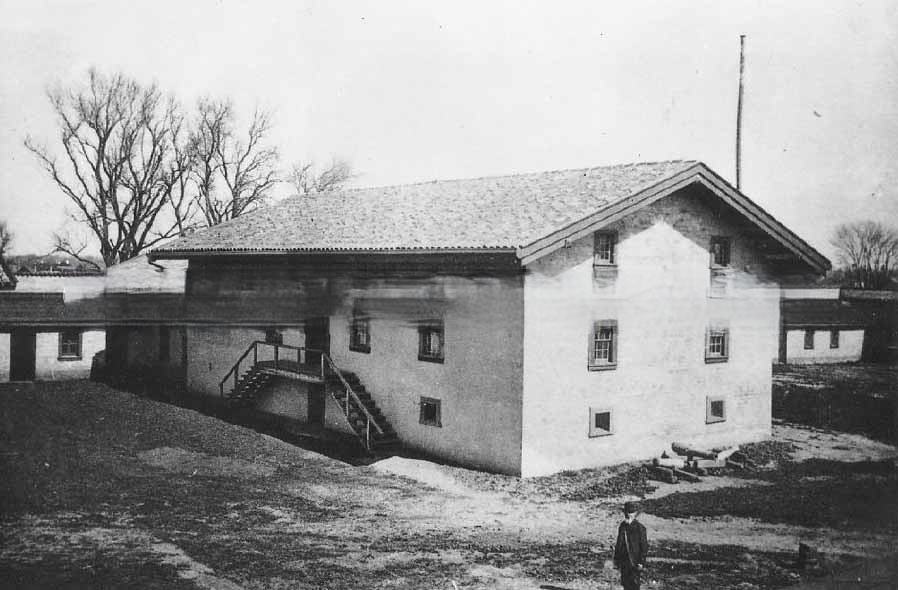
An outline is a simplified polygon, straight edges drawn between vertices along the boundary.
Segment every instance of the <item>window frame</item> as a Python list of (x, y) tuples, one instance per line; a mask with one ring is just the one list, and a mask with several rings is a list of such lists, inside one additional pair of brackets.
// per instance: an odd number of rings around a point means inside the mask
[[(706, 413), (705, 420), (706, 424), (714, 424), (728, 421), (727, 420), (726, 399), (721, 396), (706, 396)], [(720, 416), (712, 414), (712, 409), (714, 403), (720, 403), (722, 411)]]
[[(59, 331), (58, 336), (58, 360), (63, 361), (73, 361), (82, 360), (83, 356), (83, 330), (76, 328), (67, 328)], [(75, 352), (65, 352), (65, 347), (75, 341)], [(67, 342), (65, 336), (67, 332), (70, 335), (77, 334), (77, 339), (72, 339)]]
[[(730, 337), (730, 331), (728, 326), (718, 324), (709, 326), (706, 330), (705, 341), (705, 363), (708, 364), (728, 362), (731, 350)], [(712, 353), (712, 339), (716, 336), (722, 336), (722, 351), (718, 354)]]
[[(419, 402), (419, 424), (427, 426), (442, 427), (442, 422), (441, 399), (423, 396), (421, 396)], [(425, 419), (425, 406), (432, 405), (434, 409), (435, 416), (433, 420)]]
[[(594, 322), (588, 341), (587, 358), (589, 371), (613, 370), (617, 368), (619, 362), (618, 351), (619, 329), (617, 320), (600, 320)], [(597, 360), (595, 356), (596, 348), (596, 342), (602, 342), (609, 341), (608, 352), (609, 360)], [(597, 337), (601, 335), (601, 330), (611, 330), (611, 336), (610, 340), (601, 340)]]
[[(370, 319), (365, 317), (353, 317), (350, 322), (349, 327), (349, 350), (354, 352), (371, 353), (371, 342)], [(364, 326), (363, 332), (366, 340), (362, 343), (358, 338), (360, 332), (356, 331), (358, 326)]]
[(815, 350), (815, 339), (816, 329), (804, 329), (804, 339), (803, 346), (804, 350)]
[(830, 332), (830, 338), (829, 349), (840, 349), (840, 329), (831, 329)]
[[(439, 320), (420, 325), (418, 327), (418, 360), (426, 362), (443, 363), (445, 359), (445, 329), (443, 321)], [(427, 341), (426, 336), (431, 333), (439, 335), (439, 350), (436, 354), (432, 354), (427, 350), (425, 345)]]
[[(598, 438), (613, 435), (614, 433), (614, 419), (612, 410), (610, 408), (590, 407), (589, 410), (589, 419), (588, 438)], [(608, 413), (608, 422), (609, 426), (607, 430), (596, 425), (596, 416), (600, 414), (605, 414)]]
[[(711, 236), (709, 248), (710, 267), (719, 269), (726, 268), (730, 268), (732, 264), (732, 238), (729, 236), (719, 235)], [(722, 253), (725, 254), (725, 262), (717, 262), (717, 256), (718, 252), (716, 248), (717, 245), (723, 246)]]
[[(613, 267), (617, 266), (617, 250), (618, 236), (617, 232), (609, 231), (596, 231), (593, 235), (593, 267)], [(608, 251), (609, 257), (607, 258), (599, 256), (600, 252), (600, 244), (602, 240), (606, 240), (603, 245), (609, 246), (602, 249)]]

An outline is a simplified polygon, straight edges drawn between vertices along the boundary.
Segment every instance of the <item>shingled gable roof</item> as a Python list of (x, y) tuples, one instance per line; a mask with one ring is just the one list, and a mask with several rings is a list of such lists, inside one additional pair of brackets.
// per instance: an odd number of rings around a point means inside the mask
[(151, 259), (178, 258), (222, 254), (342, 253), (376, 252), (411, 253), (478, 251), (513, 251), (524, 265), (635, 210), (697, 181), (704, 185), (820, 272), (829, 267), (829, 261), (700, 162), (677, 160), (458, 180), (438, 181), (408, 185), (358, 189), (288, 199), (236, 219), (180, 239), (151, 252)]

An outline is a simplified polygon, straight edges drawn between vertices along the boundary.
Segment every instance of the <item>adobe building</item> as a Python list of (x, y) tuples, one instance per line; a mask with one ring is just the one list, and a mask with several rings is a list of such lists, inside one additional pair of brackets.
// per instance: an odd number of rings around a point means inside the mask
[(0, 382), (15, 381), (79, 379), (89, 377), (94, 355), (105, 348), (105, 318), (103, 306), (104, 277), (102, 273), (79, 271), (58, 272), (50, 271), (23, 271), (6, 281), (7, 288), (0, 289)]
[(530, 476), (647, 458), (679, 440), (707, 447), (764, 440), (771, 430), (771, 361), (778, 353), (781, 282), (823, 273), (829, 261), (699, 161), (669, 161), (354, 190), (289, 199), (153, 250), (151, 261), (188, 260), (184, 305), (187, 386), (194, 391), (356, 434), (368, 448), (401, 444), (440, 458), (491, 471)]

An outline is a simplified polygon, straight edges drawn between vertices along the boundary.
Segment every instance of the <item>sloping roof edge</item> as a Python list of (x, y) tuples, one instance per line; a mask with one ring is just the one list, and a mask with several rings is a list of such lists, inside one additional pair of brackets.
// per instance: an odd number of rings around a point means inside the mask
[(517, 253), (522, 265), (526, 265), (564, 246), (567, 242), (579, 239), (693, 183), (699, 182), (799, 257), (818, 273), (824, 273), (832, 267), (828, 259), (722, 178), (703, 163), (699, 162), (689, 168), (598, 211), (562, 229), (518, 249)]

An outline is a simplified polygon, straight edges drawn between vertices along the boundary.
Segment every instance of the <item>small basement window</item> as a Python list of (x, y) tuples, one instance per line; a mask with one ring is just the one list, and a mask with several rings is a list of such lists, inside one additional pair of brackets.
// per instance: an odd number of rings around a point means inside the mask
[(813, 350), (815, 346), (814, 342), (815, 336), (815, 330), (805, 330), (804, 335), (804, 350)]
[(726, 412), (724, 399), (720, 397), (708, 397), (706, 407), (706, 423), (708, 424), (722, 422), (726, 420)]
[(589, 413), (590, 418), (589, 429), (589, 437), (596, 437), (605, 436), (613, 434), (612, 421), (612, 415), (611, 410), (605, 409), (590, 408)]
[(588, 370), (604, 370), (617, 368), (617, 341), (618, 333), (617, 322), (613, 320), (604, 320), (595, 323), (592, 332), (589, 344), (588, 359)]
[(832, 330), (830, 333), (830, 349), (838, 349), (840, 345), (840, 334), (839, 330)]
[(608, 266), (616, 264), (615, 248), (617, 240), (617, 235), (612, 232), (596, 232), (594, 235), (594, 266)]
[(78, 360), (82, 358), (82, 334), (81, 330), (75, 329), (66, 329), (59, 332), (58, 357), (61, 360)]
[(442, 322), (420, 326), (418, 327), (419, 341), (418, 360), (424, 361), (442, 363), (444, 360), (444, 328)]
[(349, 348), (353, 351), (366, 353), (370, 353), (370, 324), (368, 318), (353, 318), (350, 327), (350, 339)]
[(421, 397), (420, 402), (420, 407), (419, 420), (420, 424), (432, 426), (441, 427), (441, 400), (435, 398)]
[(713, 236), (710, 245), (711, 267), (726, 267), (730, 265), (731, 251), (731, 242), (730, 238), (722, 236)]
[(727, 328), (718, 327), (708, 328), (706, 335), (705, 358), (705, 363), (725, 362), (728, 360), (729, 352), (729, 332)]

